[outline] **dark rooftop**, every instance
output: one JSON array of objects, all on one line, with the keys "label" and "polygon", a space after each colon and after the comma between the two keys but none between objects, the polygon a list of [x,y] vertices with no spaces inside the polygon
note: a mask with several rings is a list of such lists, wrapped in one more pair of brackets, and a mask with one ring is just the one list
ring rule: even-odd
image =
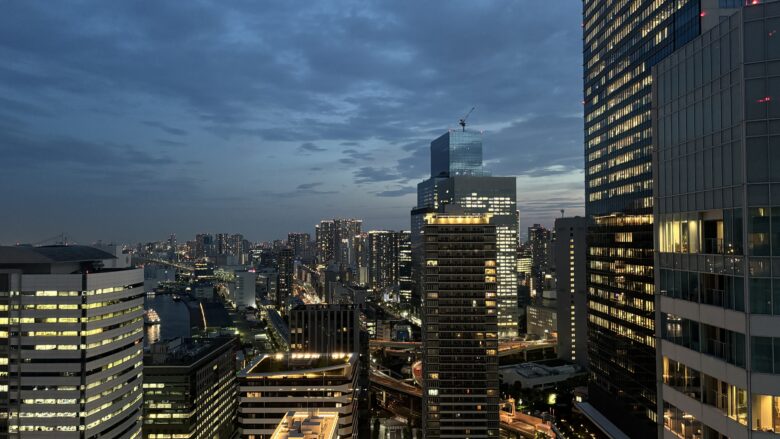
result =
[{"label": "dark rooftop", "polygon": [[79,262],[96,261],[110,259],[116,259],[115,255],[93,247],[78,245],[57,245],[55,246],[42,246],[38,247],[26,246],[0,246],[0,264],[46,264],[70,262]]},{"label": "dark rooftop", "polygon": [[152,344],[144,355],[144,362],[145,366],[165,365],[166,366],[181,365],[191,365],[210,355],[211,353],[224,347],[230,344],[236,344],[236,337],[221,336],[212,338],[178,338],[162,341]]}]

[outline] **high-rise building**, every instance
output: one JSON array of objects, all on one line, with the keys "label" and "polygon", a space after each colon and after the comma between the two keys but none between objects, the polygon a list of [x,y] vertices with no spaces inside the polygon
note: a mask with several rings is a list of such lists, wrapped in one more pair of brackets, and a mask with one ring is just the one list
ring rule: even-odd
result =
[{"label": "high-rise building", "polygon": [[238,309],[253,308],[257,308],[257,284],[258,274],[253,268],[252,270],[243,270],[235,272],[235,279],[234,294],[235,304]]},{"label": "high-rise building", "polygon": [[589,403],[627,434],[633,438],[657,437],[657,415],[655,348],[653,254],[653,222],[651,106],[652,67],[697,36],[702,28],[717,23],[721,14],[719,6],[737,6],[743,2],[704,0],[631,0],[623,2],[584,0],[583,5],[583,23],[586,215],[594,219],[588,234],[588,284]]},{"label": "high-rise building", "polygon": [[358,255],[356,249],[356,238],[361,234],[362,220],[352,219],[335,219],[331,220],[323,220],[315,228],[318,262],[325,264],[336,263],[352,268],[357,268]]},{"label": "high-rise building", "polygon": [[358,354],[346,353],[291,353],[259,356],[238,374],[239,388],[239,403],[238,416],[239,434],[242,439],[270,439],[281,420],[289,411],[306,411],[313,408],[322,411],[338,413],[338,437],[348,439],[352,438],[358,423]]},{"label": "high-rise building", "polygon": [[556,238],[552,247],[556,278],[557,331],[558,349],[558,357],[580,364],[583,368],[587,368],[587,309],[586,264],[587,247],[586,242],[588,223],[587,218],[583,217],[557,218],[554,227]]},{"label": "high-rise building", "polygon": [[206,234],[197,234],[195,241],[195,255],[194,255],[196,259],[209,258],[213,258],[216,254],[216,246],[212,235]]},{"label": "high-rise building", "polygon": [[143,437],[151,439],[161,438],[226,439],[231,438],[235,432],[237,401],[235,354],[239,347],[238,341],[234,336],[202,339],[188,339],[178,338],[153,344],[144,356],[144,416]]},{"label": "high-rise building", "polygon": [[545,288],[545,277],[551,273],[551,253],[553,238],[553,232],[544,227],[539,224],[535,224],[528,228],[528,242],[530,245],[530,249],[532,261],[531,274],[531,289],[535,296],[541,296]]},{"label": "high-rise building", "polygon": [[399,233],[398,254],[398,271],[399,297],[402,304],[409,305],[412,299],[412,266],[411,243],[411,235],[409,231],[403,231]]},{"label": "high-rise building", "polygon": [[431,177],[448,177],[465,175],[472,176],[479,176],[484,175],[483,162],[482,136],[480,132],[468,130],[450,130],[436,139],[431,144]]},{"label": "high-rise building", "polygon": [[443,214],[431,214],[426,217],[424,253],[425,267],[425,296],[422,316],[423,368],[423,426],[425,438],[488,437],[499,437],[498,331],[496,282],[497,278],[497,233],[490,214]]},{"label": "high-rise building", "polygon": [[386,289],[398,286],[399,238],[400,233],[392,231],[369,231],[367,244],[369,287],[376,292],[380,292]]},{"label": "high-rise building", "polygon": [[277,264],[278,262],[278,278],[276,300],[278,308],[284,311],[289,304],[289,299],[293,292],[294,264],[294,259],[293,250],[289,248],[282,248],[278,253]]},{"label": "high-rise building", "polygon": [[307,253],[311,239],[310,233],[289,233],[287,241],[288,246],[293,249],[294,255],[297,258],[301,258]]},{"label": "high-rise building", "polygon": [[664,437],[739,438],[775,437],[780,429],[780,279],[776,256],[780,255],[780,106],[774,101],[780,86],[780,33],[780,2],[761,1],[742,8],[658,64],[653,70],[653,148],[656,248],[657,334],[658,416],[663,419]]},{"label": "high-rise building", "polygon": [[[459,206],[466,213],[493,213],[492,222],[497,228],[498,242],[497,274],[498,278],[498,315],[499,337],[505,339],[518,336],[519,312],[517,297],[517,271],[518,218],[516,206],[516,181],[514,177],[490,177],[481,167],[481,134],[467,131],[451,131],[431,143],[431,162],[438,164],[432,167],[432,177],[418,184],[418,206],[412,211],[411,226],[412,275],[416,285],[422,285],[423,271],[424,218],[430,213],[439,212],[446,205]],[[419,291],[412,290],[413,307],[419,303]],[[449,142],[450,149],[444,148],[440,145],[445,141]],[[463,143],[469,146],[457,146]],[[478,157],[480,166],[476,166]]]},{"label": "high-rise building", "polygon": [[356,305],[338,304],[318,304],[316,305],[300,305],[292,309],[289,314],[290,348],[292,352],[349,353],[360,353],[360,333],[359,310]]},{"label": "high-rise building", "polygon": [[178,251],[176,237],[175,233],[173,233],[169,236],[168,245],[168,253],[169,259],[174,260],[174,261],[178,259],[177,249]]},{"label": "high-rise building", "polygon": [[74,245],[42,247],[0,247],[0,438],[50,437],[91,437],[122,438],[139,437],[141,433],[142,398],[143,298],[143,270],[132,268],[104,268],[104,261],[112,261],[116,256],[94,248]]}]

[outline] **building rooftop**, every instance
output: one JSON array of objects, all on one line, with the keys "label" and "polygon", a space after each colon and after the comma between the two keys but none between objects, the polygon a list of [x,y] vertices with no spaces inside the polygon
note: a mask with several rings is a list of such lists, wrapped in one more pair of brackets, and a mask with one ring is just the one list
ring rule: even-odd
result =
[{"label": "building rooftop", "polygon": [[571,375],[585,372],[582,367],[576,364],[563,362],[562,360],[556,360],[556,363],[546,364],[543,362],[531,362],[499,367],[501,371],[512,371],[525,378],[536,378],[560,375]]},{"label": "building rooftop", "polygon": [[184,366],[191,365],[208,356],[208,355],[230,343],[234,343],[235,338],[223,336],[222,337],[206,338],[184,338],[180,337],[155,343],[149,346],[149,350],[144,354],[144,362],[145,366]]},{"label": "building rooftop", "polygon": [[330,372],[329,375],[348,375],[352,373],[345,370],[350,368],[354,369],[357,359],[355,355],[350,353],[334,353],[330,354],[310,353],[280,353],[276,354],[260,356],[250,363],[248,367],[242,371],[239,375],[250,377],[254,376],[259,377],[306,375],[310,373],[317,373]]},{"label": "building rooftop", "polygon": [[328,439],[335,438],[338,421],[338,413],[334,412],[318,412],[314,415],[307,412],[296,412],[292,411],[287,413],[281,421],[271,437],[271,439]]},{"label": "building rooftop", "polygon": [[77,262],[98,261],[110,259],[117,259],[115,255],[93,247],[78,245],[55,245],[53,246],[41,246],[37,247],[27,246],[0,246],[0,264],[46,264],[70,262]]}]

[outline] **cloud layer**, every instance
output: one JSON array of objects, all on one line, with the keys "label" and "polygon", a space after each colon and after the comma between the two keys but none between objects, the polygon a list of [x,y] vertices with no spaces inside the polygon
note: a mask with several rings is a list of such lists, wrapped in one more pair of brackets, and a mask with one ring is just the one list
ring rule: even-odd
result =
[{"label": "cloud layer", "polygon": [[336,216],[364,217],[370,228],[408,228],[416,183],[429,173],[428,144],[458,120],[472,106],[478,107],[469,118],[471,128],[484,130],[486,162],[495,175],[517,175],[522,223],[550,223],[561,207],[578,214],[582,208],[581,2],[432,1],[323,1],[302,3],[279,0],[162,2],[148,0],[133,2],[76,1],[63,4],[39,1],[13,2],[0,16],[0,184],[8,190],[11,216],[0,230],[0,243],[31,242],[63,231],[84,242],[96,239],[127,241],[159,239],[174,231],[185,238],[199,231],[241,232],[254,239],[274,239],[292,230],[309,230],[320,218]]}]

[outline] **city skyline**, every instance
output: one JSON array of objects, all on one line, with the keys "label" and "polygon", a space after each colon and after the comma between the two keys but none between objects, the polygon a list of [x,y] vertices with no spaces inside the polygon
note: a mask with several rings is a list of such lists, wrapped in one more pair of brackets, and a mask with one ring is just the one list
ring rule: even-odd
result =
[{"label": "city skyline", "polygon": [[0,243],[38,242],[64,231],[75,242],[111,241],[131,243],[220,230],[243,233],[251,240],[271,240],[295,231],[313,233],[315,223],[324,218],[363,218],[367,229],[408,230],[408,210],[415,205],[414,187],[428,172],[429,145],[475,105],[468,122],[471,128],[484,131],[485,166],[496,175],[517,176],[521,229],[536,222],[550,226],[563,207],[568,217],[583,213],[580,3],[569,1],[555,6],[501,2],[373,5],[356,2],[328,2],[301,8],[279,2],[261,6],[200,4],[154,5],[156,14],[148,14],[143,4],[110,6],[87,4],[59,7],[32,3],[16,4],[0,20],[0,102],[1,185],[13,188],[6,202],[14,213],[0,232]]}]

